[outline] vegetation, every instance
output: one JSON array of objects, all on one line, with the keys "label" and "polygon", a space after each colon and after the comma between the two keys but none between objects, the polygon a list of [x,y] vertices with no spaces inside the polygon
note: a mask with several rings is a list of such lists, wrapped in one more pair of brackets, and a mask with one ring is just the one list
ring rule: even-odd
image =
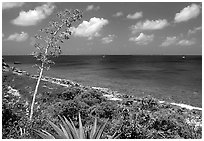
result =
[{"label": "vegetation", "polygon": [[[106,139],[110,138],[131,139],[147,139],[151,138],[156,139],[177,138],[202,138],[202,127],[195,124],[201,123],[201,112],[193,110],[192,111],[164,103],[160,103],[155,99],[151,97],[137,98],[133,96],[122,95],[123,101],[112,101],[104,97],[105,92],[88,87],[83,87],[78,84],[69,83],[66,87],[42,80],[44,70],[49,68],[53,62],[50,57],[55,57],[61,54],[61,49],[60,44],[71,37],[71,27],[74,22],[82,18],[82,13],[78,9],[71,12],[68,10],[58,13],[56,18],[51,21],[48,26],[40,30],[42,32],[34,37],[36,38],[34,57],[40,62],[40,65],[36,65],[38,68],[38,77],[29,75],[31,74],[21,72],[15,68],[11,68],[3,61],[2,86],[2,138],[7,139],[20,139],[57,138],[65,138]],[[197,121],[195,122],[186,122],[188,121]],[[37,129],[43,129],[40,131]]]},{"label": "vegetation", "polygon": [[[82,124],[85,134],[93,128],[95,123],[94,119],[97,118],[97,125],[103,125],[104,121],[108,120],[100,138],[109,138],[113,135],[121,135],[117,138],[124,139],[164,139],[171,138],[169,139],[179,138],[190,139],[188,138],[197,139],[202,137],[202,126],[199,126],[192,122],[190,123],[186,121],[193,121],[202,122],[202,112],[194,110],[189,110],[166,103],[159,103],[158,100],[151,97],[142,97],[144,98],[131,97],[127,95],[122,96],[124,101],[110,101],[103,96],[104,92],[87,87],[82,87],[79,85],[69,85],[69,87],[64,87],[59,85],[44,81],[39,86],[38,94],[36,98],[37,106],[34,110],[33,119],[32,123],[28,120],[29,114],[29,106],[33,100],[31,96],[37,80],[28,75],[20,75],[14,74],[12,70],[3,72],[2,79],[2,121],[2,138],[9,138],[22,139],[20,138],[37,139],[41,137],[33,129],[41,129],[49,133],[55,137],[58,135],[54,128],[50,124],[51,122],[56,125],[64,125],[63,120],[70,119],[69,122],[73,121],[73,125],[77,130]],[[10,87],[18,90],[20,96],[11,93]],[[79,121],[79,112],[81,115],[81,124]],[[59,116],[62,117],[60,120]]]},{"label": "vegetation", "polygon": [[38,51],[34,52],[34,57],[39,61],[41,65],[35,65],[38,67],[38,71],[39,75],[38,80],[36,84],[32,102],[31,104],[30,117],[29,119],[32,120],[33,112],[34,107],[35,103],[36,94],[38,93],[38,89],[43,73],[44,69],[49,69],[49,65],[53,63],[55,63],[49,58],[54,57],[55,57],[61,54],[61,50],[60,43],[63,43],[66,38],[67,41],[70,37],[72,33],[70,29],[72,26],[73,22],[74,22],[81,19],[82,18],[82,14],[79,10],[75,9],[72,13],[67,9],[63,12],[59,12],[57,15],[56,19],[53,19],[45,28],[40,30],[43,34],[39,34],[35,35],[36,40],[37,40],[34,46],[37,50]]},{"label": "vegetation", "polygon": [[[41,138],[46,139],[100,139],[104,130],[105,127],[108,120],[106,120],[105,124],[103,124],[99,126],[97,126],[97,118],[95,118],[95,121],[93,126],[86,129],[82,126],[82,123],[80,113],[79,114],[79,129],[76,128],[72,120],[70,118],[70,122],[66,117],[61,118],[63,117],[59,116],[62,122],[63,123],[59,125],[61,126],[59,127],[52,122],[50,121],[48,121],[51,126],[53,127],[57,134],[58,135],[53,135],[44,130],[40,131],[38,130],[34,130]],[[109,136],[109,139],[116,138],[120,136],[115,134],[113,136]]]}]

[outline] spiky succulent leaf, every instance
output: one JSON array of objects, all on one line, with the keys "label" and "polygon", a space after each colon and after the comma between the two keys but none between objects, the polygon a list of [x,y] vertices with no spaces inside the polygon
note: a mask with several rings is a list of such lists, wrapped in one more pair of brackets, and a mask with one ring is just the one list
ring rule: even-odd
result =
[{"label": "spiky succulent leaf", "polygon": [[[35,130],[34,128],[34,130],[41,138],[46,139],[53,139],[57,138],[62,139],[100,139],[102,135],[108,120],[108,119],[106,120],[104,124],[97,127],[97,118],[95,118],[94,124],[91,129],[91,132],[85,132],[84,127],[83,127],[80,114],[79,115],[79,129],[77,130],[72,120],[70,118],[69,121],[66,117],[62,116],[64,117],[59,116],[59,117],[62,122],[62,124],[58,124],[61,126],[59,127],[53,123],[54,122],[48,121],[48,122],[53,128],[56,132],[58,134],[54,136],[46,131],[42,130],[43,131]],[[117,131],[114,135],[110,136],[109,135],[109,139],[115,139],[119,137],[121,135],[116,135]]]},{"label": "spiky succulent leaf", "polygon": [[44,130],[41,131],[37,130],[34,129],[34,130],[41,138],[46,139],[55,139],[55,137],[46,131]]},{"label": "spiky succulent leaf", "polygon": [[97,118],[95,118],[94,125],[93,124],[92,129],[90,135],[91,140],[96,132],[97,126]]},{"label": "spiky succulent leaf", "polygon": [[79,114],[79,138],[84,139],[85,137],[85,135],[82,123],[80,113]]},{"label": "spiky succulent leaf", "polygon": [[57,137],[62,139],[66,139],[67,138],[61,129],[56,125],[54,123],[50,121],[47,122],[53,127],[53,129],[57,132],[58,136]]}]

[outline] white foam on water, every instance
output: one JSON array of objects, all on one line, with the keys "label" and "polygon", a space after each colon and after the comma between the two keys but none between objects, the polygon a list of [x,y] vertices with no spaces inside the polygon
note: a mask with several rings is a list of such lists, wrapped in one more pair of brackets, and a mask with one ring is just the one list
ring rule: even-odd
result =
[{"label": "white foam on water", "polygon": [[190,105],[179,103],[170,103],[170,104],[178,106],[184,108],[191,110],[196,109],[197,110],[201,110],[202,112],[202,108],[196,107]]},{"label": "white foam on water", "polygon": [[[180,103],[176,103],[172,102],[173,103],[169,103],[169,104],[178,106],[184,108],[191,110],[196,109],[197,110],[201,110],[202,112],[202,108],[198,107],[196,107],[189,105]],[[165,103],[165,101],[159,101],[159,103]]]}]

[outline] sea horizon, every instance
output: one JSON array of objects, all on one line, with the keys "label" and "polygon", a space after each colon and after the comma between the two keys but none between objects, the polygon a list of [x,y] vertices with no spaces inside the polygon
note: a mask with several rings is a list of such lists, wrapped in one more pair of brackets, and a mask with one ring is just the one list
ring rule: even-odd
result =
[{"label": "sea horizon", "polygon": [[[53,59],[55,63],[49,71],[45,71],[44,75],[52,77],[67,79],[74,81],[83,85],[88,86],[108,88],[112,90],[131,95],[135,95],[141,97],[149,95],[159,99],[174,102],[188,104],[194,106],[202,107],[202,55],[104,55],[61,55],[58,57]],[[32,74],[36,74],[36,68],[31,67],[35,64],[38,63],[33,56],[29,55],[20,55],[16,56],[3,56],[4,60],[9,64],[18,68],[26,71]],[[17,64],[13,64],[16,60]]]},{"label": "sea horizon", "polygon": [[[63,54],[58,56],[104,56],[102,55],[109,56],[202,56],[202,53],[201,55],[197,54]],[[34,56],[32,55],[27,54],[23,55],[13,54],[7,55],[3,55],[2,53],[2,57],[5,56]]]},{"label": "sea horizon", "polygon": [[[2,134],[2,138],[9,139],[67,138],[134,139],[202,139],[202,133],[202,16],[202,2],[127,2],[123,1],[113,2],[2,2],[2,9]],[[84,129],[83,134],[67,129],[70,124],[69,128]],[[99,130],[91,132],[91,128]]]}]

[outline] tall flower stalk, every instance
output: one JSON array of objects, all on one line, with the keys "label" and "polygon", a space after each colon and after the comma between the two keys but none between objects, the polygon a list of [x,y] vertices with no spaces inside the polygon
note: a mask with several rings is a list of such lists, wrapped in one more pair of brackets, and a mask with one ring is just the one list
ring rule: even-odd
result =
[{"label": "tall flower stalk", "polygon": [[59,12],[56,17],[51,20],[47,26],[43,29],[41,29],[39,34],[35,35],[35,42],[34,47],[36,48],[36,52],[33,53],[35,58],[39,61],[40,61],[40,65],[34,65],[39,68],[38,69],[39,76],[38,77],[37,82],[33,96],[30,112],[30,118],[28,119],[32,120],[36,96],[38,92],[39,85],[43,74],[44,69],[48,70],[50,68],[50,64],[54,64],[54,63],[51,59],[52,57],[56,57],[61,54],[61,47],[60,45],[66,40],[70,39],[70,37],[72,33],[71,28],[73,23],[79,20],[81,20],[82,16],[82,12],[80,10],[76,9],[72,11],[67,9],[62,12]]}]

